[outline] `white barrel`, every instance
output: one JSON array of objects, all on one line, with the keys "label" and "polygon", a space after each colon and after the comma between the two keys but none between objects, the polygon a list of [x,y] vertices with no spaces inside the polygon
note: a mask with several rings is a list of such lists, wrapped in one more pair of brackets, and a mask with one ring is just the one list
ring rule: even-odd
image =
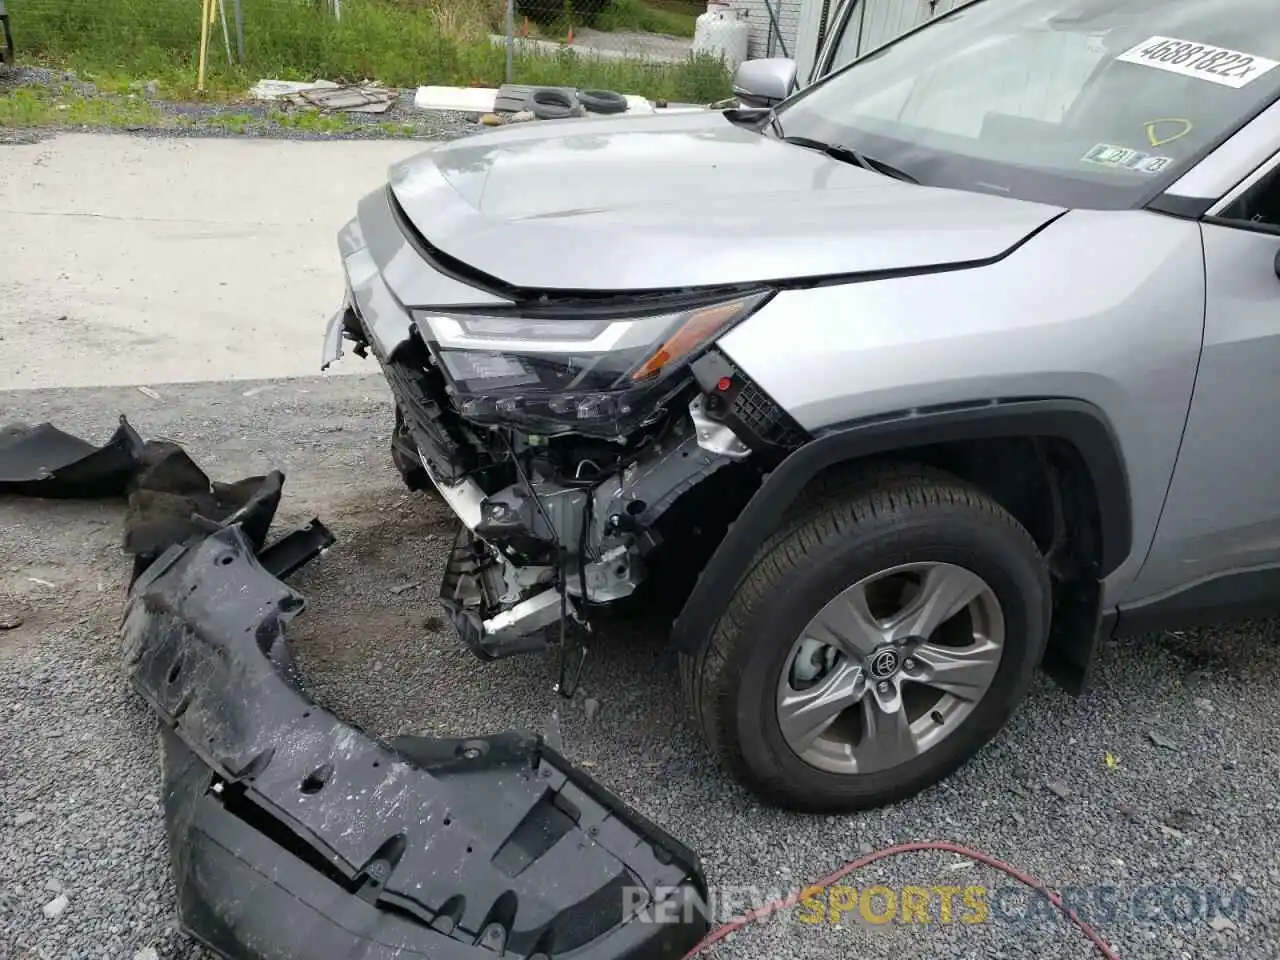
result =
[{"label": "white barrel", "polygon": [[731,72],[748,58],[749,27],[738,11],[725,9],[710,5],[708,11],[696,17],[692,53],[697,54],[707,54],[721,59]]}]

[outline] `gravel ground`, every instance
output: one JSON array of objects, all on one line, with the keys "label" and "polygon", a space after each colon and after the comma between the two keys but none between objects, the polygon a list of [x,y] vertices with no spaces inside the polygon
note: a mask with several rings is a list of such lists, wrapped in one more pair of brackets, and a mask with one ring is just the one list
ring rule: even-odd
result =
[{"label": "gravel ground", "polygon": [[[946,839],[999,856],[1055,887],[1113,887],[1120,906],[1111,917],[1085,910],[1123,957],[1275,957],[1280,935],[1280,816],[1274,784],[1280,768],[1280,651],[1271,622],[1236,628],[1168,634],[1105,650],[1093,694],[1075,701],[1041,680],[1007,731],[960,773],[908,803],[854,817],[802,817],[764,808],[723,776],[686,724],[675,676],[657,672],[662,633],[641,624],[611,626],[594,645],[578,700],[561,708],[565,750],[602,782],[703,854],[712,883],[783,892],[872,848],[907,840]],[[176,930],[160,810],[155,724],[122,679],[114,631],[126,565],[118,552],[119,506],[10,500],[0,500],[0,620],[24,622],[0,633],[0,958],[204,958]],[[530,657],[484,665],[459,649],[430,603],[451,527],[437,504],[404,492],[385,460],[390,410],[380,382],[362,376],[319,380],[158,387],[160,402],[127,388],[0,393],[0,420],[48,420],[101,441],[122,411],[147,435],[179,439],[215,477],[230,478],[278,465],[288,475],[282,525],[319,514],[334,528],[340,543],[299,580],[313,604],[294,629],[295,649],[310,689],[324,704],[375,732],[485,733],[515,725],[541,730],[552,707],[553,659]],[[1059,920],[1001,921],[995,909],[988,922],[874,926],[847,917],[839,927],[780,920],[742,931],[707,955],[755,960],[812,957],[1085,957],[1089,944]],[[855,884],[988,886],[994,904],[1005,884],[993,872],[932,853],[902,858],[864,871]],[[1168,916],[1171,888],[1244,895],[1247,905],[1233,926]],[[1127,910],[1145,889],[1143,913]]]}]

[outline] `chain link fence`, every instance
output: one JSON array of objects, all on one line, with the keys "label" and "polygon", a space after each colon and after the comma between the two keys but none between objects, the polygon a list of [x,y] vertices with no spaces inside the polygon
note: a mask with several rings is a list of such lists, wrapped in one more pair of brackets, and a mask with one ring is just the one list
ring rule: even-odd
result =
[{"label": "chain link fence", "polygon": [[706,10],[705,0],[7,0],[20,62],[61,66],[80,72],[143,80],[161,78],[167,88],[186,76],[194,84],[202,58],[207,64],[208,84],[215,88],[244,88],[261,78],[355,82],[369,80],[396,87],[432,85],[493,86],[508,82],[611,90],[675,102],[707,103],[728,96],[734,59],[718,48],[695,50],[696,18]]},{"label": "chain link fence", "polygon": [[578,56],[660,63],[680,63],[692,56],[696,17],[705,10],[705,6],[688,0],[511,0],[513,46],[522,52],[555,55],[566,50]]}]

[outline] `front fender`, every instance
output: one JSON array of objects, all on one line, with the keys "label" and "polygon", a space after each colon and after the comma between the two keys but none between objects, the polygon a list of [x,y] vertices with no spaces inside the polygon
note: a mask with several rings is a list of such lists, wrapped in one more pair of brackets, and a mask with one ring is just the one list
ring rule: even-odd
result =
[{"label": "front fender", "polygon": [[1103,584],[1103,603],[1112,607],[1138,575],[1156,530],[1186,423],[1204,334],[1206,285],[1203,241],[1198,223],[1139,210],[1070,210],[998,262],[961,270],[859,279],[781,292],[718,342],[721,352],[810,433],[903,411],[965,406],[982,399],[1076,398],[1103,410],[1123,450],[1133,505],[1133,553]]},{"label": "front fender", "polygon": [[748,574],[759,548],[773,532],[807,484],[826,468],[877,454],[933,444],[1007,437],[1057,437],[1072,444],[1081,454],[1094,485],[1100,514],[1101,558],[1099,577],[1111,573],[1129,556],[1133,545],[1133,526],[1128,477],[1120,445],[1104,413],[1094,405],[1076,399],[1052,398],[987,402],[959,408],[951,407],[855,423],[829,430],[795,450],[766,478],[726,535],[702,573],[674,625],[672,641],[677,650],[692,656],[702,650],[742,579]]}]

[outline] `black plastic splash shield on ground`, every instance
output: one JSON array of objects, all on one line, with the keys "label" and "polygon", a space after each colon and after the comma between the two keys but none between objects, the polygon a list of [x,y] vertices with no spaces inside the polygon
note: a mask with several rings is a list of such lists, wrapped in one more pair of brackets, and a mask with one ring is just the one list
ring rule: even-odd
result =
[{"label": "black plastic splash shield on ground", "polygon": [[145,442],[122,416],[114,435],[101,447],[59,430],[49,422],[30,427],[15,425],[0,429],[0,492],[55,499],[123,497],[140,465]]},{"label": "black plastic splash shield on ground", "polygon": [[[495,958],[679,958],[707,931],[704,917],[683,904],[705,900],[705,883],[693,854],[535,739],[517,733],[467,740],[401,739],[385,747],[313,703],[301,689],[286,646],[285,627],[305,606],[302,597],[263,569],[239,527],[231,526],[191,545],[170,548],[133,584],[122,628],[127,665],[134,685],[165,721],[164,769],[169,840],[182,921],[190,933],[223,956],[240,960],[392,960],[477,960]],[[671,912],[688,922],[653,924],[632,918],[645,899],[642,891],[680,899]]]}]

